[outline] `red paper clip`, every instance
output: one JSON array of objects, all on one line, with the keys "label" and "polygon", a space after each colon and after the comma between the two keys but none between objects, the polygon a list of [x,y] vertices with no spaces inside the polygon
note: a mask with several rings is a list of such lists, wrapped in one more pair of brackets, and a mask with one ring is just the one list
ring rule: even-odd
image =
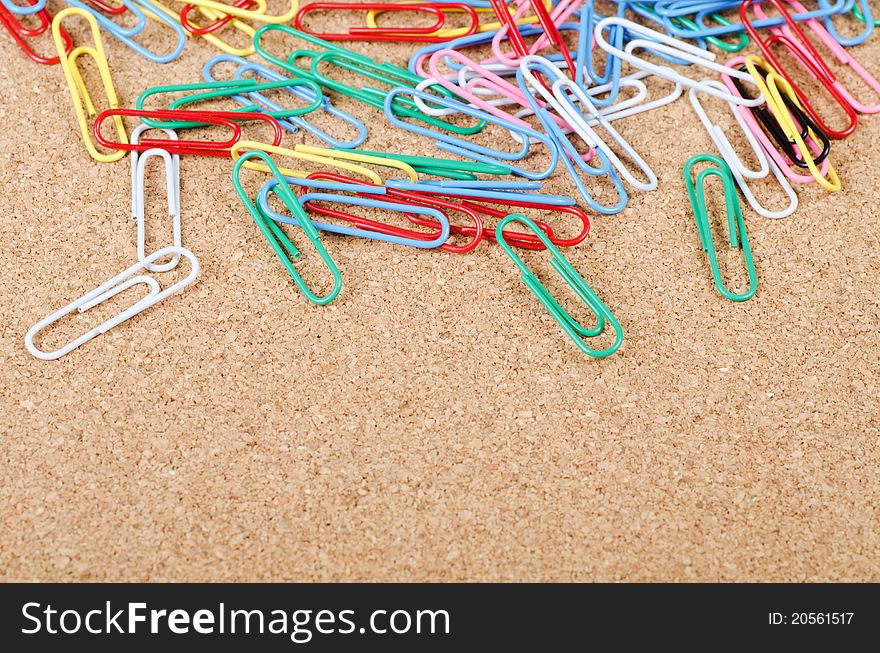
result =
[{"label": "red paper clip", "polygon": [[[397,4],[393,3],[359,3],[315,2],[300,8],[295,17],[294,22],[296,29],[325,40],[422,42],[429,43],[448,41],[448,36],[437,34],[445,24],[445,12],[454,10],[467,13],[472,23],[458,36],[467,36],[475,33],[479,26],[479,18],[473,7],[464,3],[454,2],[440,4],[420,3]],[[427,13],[436,17],[437,23],[428,27],[350,27],[346,33],[311,33],[302,25],[307,13],[317,10],[354,11],[409,12]]]},{"label": "red paper clip", "polygon": [[[410,204],[437,209],[447,215],[451,211],[462,213],[473,221],[473,226],[457,227],[468,231],[469,240],[463,244],[457,245],[448,242],[441,245],[438,249],[452,253],[467,253],[475,249],[484,236],[483,223],[476,211],[449,201],[415,192],[386,188],[385,197],[392,198],[403,204]],[[380,233],[413,239],[431,240],[437,237],[440,227],[434,220],[407,213],[403,213],[410,221],[421,226],[437,228],[434,234],[413,231],[380,223],[330,208],[320,207],[307,203],[309,210],[315,213],[348,221],[359,227]],[[317,172],[308,175],[307,179],[331,181],[350,184],[373,185],[340,174],[329,172]],[[306,187],[300,187],[299,195],[309,191]],[[354,193],[364,197],[376,197],[365,193]],[[454,234],[453,227],[450,220],[450,232]]]},{"label": "red paper clip", "polygon": [[[835,85],[837,78],[779,0],[767,0],[780,12],[790,31],[800,44],[796,43],[780,30],[773,30],[773,35],[766,39],[762,39],[757,29],[752,25],[747,16],[748,10],[756,0],[744,0],[739,8],[740,18],[750,36],[758,46],[767,62],[788,81],[806,111],[824,133],[833,138],[843,138],[853,133],[857,125],[858,118],[854,109]],[[776,43],[782,43],[811,76],[821,83],[847,115],[850,124],[842,130],[835,130],[829,127],[809,102],[805,94],[795,83],[790,75],[781,65],[771,50],[771,46]]]},{"label": "red paper clip", "polygon": [[[530,208],[546,212],[557,212],[575,216],[581,221],[582,227],[581,232],[571,238],[559,238],[547,223],[535,220],[535,224],[546,233],[549,240],[555,245],[562,247],[571,247],[584,241],[589,234],[590,224],[588,215],[577,206],[559,206],[547,204],[540,204],[510,200],[482,199],[478,200],[462,199],[458,205],[461,208],[467,208],[481,215],[501,219],[513,212],[494,208],[486,204],[507,207]],[[544,246],[534,234],[516,231],[504,231],[504,238],[512,246],[524,249],[543,250]],[[470,227],[456,227],[451,229],[452,233],[468,236],[473,234]],[[485,229],[483,239],[496,243],[495,229]],[[411,220],[418,224],[423,224],[426,218],[414,215]],[[456,197],[451,189],[441,194],[448,197]]]},{"label": "red paper clip", "polygon": [[87,3],[90,4],[97,9],[111,15],[121,15],[127,11],[127,7],[124,5],[120,5],[116,6],[107,4],[101,0],[83,0]]},{"label": "red paper clip", "polygon": [[[0,20],[25,54],[36,63],[46,65],[54,65],[60,62],[59,56],[49,57],[41,55],[31,48],[26,39],[42,35],[51,26],[53,15],[45,8],[33,14],[38,20],[38,24],[34,27],[29,28],[24,26],[18,18],[0,2]],[[60,27],[60,35],[64,42],[65,52],[68,56],[73,48],[72,40],[64,29]],[[38,0],[28,0],[31,6],[36,4]]]},{"label": "red paper clip", "polygon": [[[572,75],[576,69],[569,51],[559,30],[554,22],[542,0],[529,0],[535,14],[545,33],[546,38],[551,44],[555,45],[562,55]],[[498,19],[507,29],[507,37],[517,55],[521,57],[529,55],[529,50],[520,32],[515,19],[509,10],[506,0],[490,0],[491,6]]]},{"label": "red paper clip", "polygon": [[[96,117],[93,127],[93,133],[96,141],[105,148],[133,151],[144,151],[151,148],[162,148],[173,154],[190,154],[225,157],[231,155],[230,148],[241,139],[241,128],[238,121],[259,120],[271,124],[274,131],[273,146],[279,146],[282,138],[282,131],[278,122],[272,117],[262,113],[246,112],[193,111],[177,110],[144,110],[117,108],[103,111]],[[233,137],[226,141],[172,140],[170,139],[141,138],[138,143],[122,143],[110,141],[102,136],[101,127],[104,120],[114,116],[124,116],[146,118],[162,121],[173,121],[196,122],[229,127],[233,132]]]},{"label": "red paper clip", "polygon": [[[199,36],[212,33],[229,23],[235,16],[227,14],[213,22],[203,27],[198,27],[191,24],[188,17],[190,12],[197,8],[195,4],[187,4],[180,10],[180,21],[185,30],[195,36]],[[241,9],[248,9],[255,4],[254,0],[235,0],[231,5]]]}]

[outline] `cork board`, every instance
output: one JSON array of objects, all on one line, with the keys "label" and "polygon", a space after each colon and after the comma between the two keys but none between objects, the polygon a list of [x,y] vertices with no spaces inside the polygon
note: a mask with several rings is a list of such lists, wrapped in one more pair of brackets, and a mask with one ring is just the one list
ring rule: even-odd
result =
[{"label": "cork board", "polygon": [[[814,187],[798,187],[800,209],[790,218],[773,222],[743,210],[760,278],[753,300],[736,305],[717,295],[702,254],[680,172],[687,157],[713,149],[686,99],[617,125],[659,174],[659,190],[632,193],[628,208],[616,216],[593,215],[590,238],[565,254],[620,319],[627,337],[619,353],[600,362],[580,355],[531,295],[499,248],[486,242],[466,257],[334,236],[323,238],[345,279],[341,297],[325,309],[309,305],[295,289],[233,193],[227,160],[187,157],[182,162],[183,241],[200,259],[203,270],[195,285],[54,363],[35,360],[24,350],[23,334],[36,321],[127,267],[136,257],[127,161],[98,165],[83,149],[60,68],[36,66],[22,57],[4,33],[0,70],[2,237],[0,337],[0,577],[4,580],[301,580],[461,581],[466,580],[878,580],[878,324],[880,118],[864,115],[853,137],[833,144],[832,155],[845,189],[833,196]],[[145,86],[199,80],[201,64],[217,50],[193,40],[180,59],[164,67],[147,63],[117,41],[104,37],[121,104],[130,105]],[[361,107],[372,148],[434,155],[430,144],[387,127],[381,114]],[[361,44],[356,48],[402,64],[409,49],[398,44]],[[880,38],[851,50],[870,70],[880,72]],[[562,170],[545,185],[549,193],[575,190]],[[525,256],[555,289],[545,256]],[[304,274],[320,282],[321,268],[304,262]],[[158,225],[162,195],[149,201]],[[54,341],[87,324],[82,317]],[[82,25],[72,25],[74,39],[84,39]],[[168,35],[151,25],[156,44]],[[298,133],[284,144],[312,141]],[[737,257],[724,267],[736,276]]]}]

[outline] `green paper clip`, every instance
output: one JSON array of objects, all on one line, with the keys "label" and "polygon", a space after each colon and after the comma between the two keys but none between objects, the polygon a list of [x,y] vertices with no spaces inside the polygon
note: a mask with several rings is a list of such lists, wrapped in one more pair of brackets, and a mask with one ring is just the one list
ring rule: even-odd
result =
[{"label": "green paper clip", "polygon": [[[620,323],[576,270],[559,251],[543,231],[528,217],[518,214],[511,214],[502,219],[496,227],[496,238],[498,243],[522,273],[521,278],[550,314],[582,352],[596,358],[604,358],[616,352],[622,344],[624,336]],[[550,263],[576,295],[587,305],[597,318],[597,325],[591,329],[584,328],[562,308],[506,241],[504,229],[511,222],[519,222],[530,230],[543,244],[552,256]],[[606,322],[611,325],[615,333],[614,342],[606,349],[596,350],[587,346],[583,339],[599,336],[605,330]]]},{"label": "green paper clip", "polygon": [[[251,150],[244,153],[236,160],[232,174],[232,182],[237,194],[265,238],[284,266],[298,288],[309,301],[317,305],[327,305],[337,297],[342,287],[341,273],[320,240],[319,234],[271,157],[266,152]],[[284,203],[320,256],[333,276],[334,282],[332,290],[324,296],[317,296],[308,287],[300,276],[291,259],[299,258],[300,252],[276,223],[266,218],[251,200],[241,183],[240,172],[245,162],[254,158],[260,158],[265,162],[278,183],[273,190]]]},{"label": "green paper clip", "polygon": [[[190,93],[172,101],[168,109],[173,110],[180,109],[184,105],[209,99],[254,93],[268,90],[301,86],[308,88],[314,95],[314,99],[306,106],[276,111],[265,111],[261,105],[253,103],[235,108],[232,112],[255,112],[264,113],[278,120],[307,114],[321,107],[324,99],[321,89],[317,84],[307,79],[286,79],[278,81],[258,82],[254,79],[235,79],[237,80],[210,81],[186,84],[161,85],[147,89],[141,93],[136,102],[136,109],[143,110],[146,99],[154,95],[180,92],[205,91],[201,93]],[[142,118],[143,122],[154,128],[175,129],[184,129],[205,126],[205,123],[189,121],[158,121],[154,119]]]},{"label": "green paper clip", "polygon": [[[285,25],[267,24],[256,30],[253,40],[255,49],[263,58],[297,77],[308,79],[325,88],[347,96],[384,112],[384,104],[387,91],[367,85],[357,88],[334,79],[320,71],[320,64],[332,65],[393,88],[402,86],[414,88],[425,80],[405,68],[386,62],[380,63],[369,57]],[[423,113],[411,99],[398,96],[393,104],[395,114],[414,119],[459,135],[473,135],[483,130],[487,123],[481,119],[471,126],[461,126]],[[266,32],[282,32],[324,49],[322,53],[299,49],[293,51],[286,61],[271,54],[262,46],[261,39]],[[427,89],[443,97],[453,97],[453,92],[435,84]],[[296,59],[308,58],[312,61],[308,70],[295,64]]]},{"label": "green paper clip", "polygon": [[[757,277],[749,245],[735,183],[728,165],[719,156],[708,154],[700,154],[691,157],[684,166],[683,173],[703,249],[708,257],[716,288],[722,296],[733,301],[745,301],[753,297],[757,288]],[[743,293],[737,294],[725,289],[718,264],[716,250],[712,239],[705,199],[705,182],[709,176],[715,176],[722,180],[727,214],[727,219],[731,248],[741,248],[744,256],[749,279],[749,289]],[[692,167],[699,162],[710,162],[716,167],[707,167],[698,174],[695,183],[692,177]]]}]

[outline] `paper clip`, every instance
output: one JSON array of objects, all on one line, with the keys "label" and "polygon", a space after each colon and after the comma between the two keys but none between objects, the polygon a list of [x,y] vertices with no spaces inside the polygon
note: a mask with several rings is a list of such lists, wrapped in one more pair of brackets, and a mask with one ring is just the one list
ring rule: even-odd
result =
[{"label": "paper clip", "polygon": [[[186,287],[196,279],[200,270],[199,262],[193,253],[182,247],[166,247],[137,262],[122,272],[63,308],[51,314],[30,328],[24,338],[25,346],[32,355],[41,360],[57,360],[97,336],[103,334],[130,318]],[[109,319],[55,351],[47,352],[37,347],[33,342],[39,333],[62,318],[76,311],[81,313],[100,304],[139,283],[145,284],[150,289],[147,295],[114,317]],[[154,277],[137,273],[146,268],[155,261],[170,256],[182,256],[190,260],[191,272],[184,278],[163,290]]]},{"label": "paper clip", "polygon": [[[386,242],[425,249],[436,248],[442,245],[448,240],[450,233],[449,219],[440,211],[433,208],[387,201],[377,199],[373,196],[355,196],[318,192],[307,192],[299,197],[300,204],[310,212],[350,222],[358,226],[351,227],[314,221],[311,222],[318,230],[350,236]],[[347,212],[314,205],[313,202],[338,203],[371,208],[379,210],[424,215],[434,218],[441,226],[438,234],[427,234],[409,231],[360,217]],[[258,199],[258,205],[263,214],[275,221],[300,226],[296,217],[286,216],[273,211],[268,203],[268,193],[279,183],[273,179],[261,189]]]},{"label": "paper clip", "polygon": [[288,10],[285,14],[277,15],[269,15],[259,9],[259,2],[257,10],[250,10],[241,8],[212,0],[178,0],[204,8],[212,9],[221,14],[230,15],[243,19],[270,24],[276,24],[289,23],[294,19],[299,7],[299,0],[290,0],[290,6]]},{"label": "paper clip", "polygon": [[[327,305],[337,297],[342,287],[341,275],[335,263],[321,242],[319,234],[272,159],[267,153],[259,150],[251,150],[241,155],[235,163],[232,174],[232,182],[237,194],[262,234],[285,268],[297,287],[307,300],[316,305]],[[300,252],[276,223],[266,218],[252,201],[243,187],[240,178],[242,167],[253,158],[260,158],[278,183],[272,190],[284,203],[291,215],[297,218],[299,227],[316,250],[333,277],[333,287],[326,295],[319,296],[312,292],[306,284],[291,261],[300,257]]]},{"label": "paper clip", "polygon": [[[309,97],[309,105],[289,109],[266,110],[257,103],[253,102],[233,111],[235,113],[259,112],[278,120],[305,115],[322,106],[323,96],[320,87],[310,80],[283,78],[259,84],[254,78],[156,86],[145,90],[139,96],[136,103],[136,108],[142,110],[146,99],[156,94],[203,91],[199,93],[189,93],[172,101],[169,106],[168,110],[177,110],[188,104],[221,97],[232,97],[247,93],[257,93],[261,91],[276,89],[290,90],[299,87],[304,87],[309,93],[305,96],[295,93],[291,93],[298,99]],[[174,129],[201,126],[197,123],[185,122],[164,123],[162,126]]]},{"label": "paper clip", "polygon": [[[253,141],[240,141],[231,148],[231,158],[238,160],[243,150],[257,150],[276,155],[319,164],[327,167],[331,167],[362,175],[377,185],[383,185],[383,180],[371,169],[355,164],[329,157],[321,156],[286,148]],[[285,177],[307,178],[312,172],[278,166],[273,162]],[[265,164],[248,160],[243,166],[249,169],[271,174],[273,169]]]},{"label": "paper clip", "polygon": [[[300,179],[288,179],[288,182],[304,186],[311,186],[322,182],[328,190],[359,193],[365,195],[381,194],[402,204],[414,204],[436,209],[446,214],[450,224],[450,232],[459,234],[466,230],[469,238],[464,244],[443,243],[437,249],[453,253],[467,253],[475,248],[483,237],[483,224],[477,212],[452,202],[416,193],[408,192],[382,186],[362,186],[354,179],[330,172],[317,172],[309,175],[306,180]],[[359,225],[373,231],[391,234],[406,238],[430,240],[434,235],[404,229],[360,218],[344,213],[340,213],[336,216],[354,221]],[[439,223],[412,213],[404,213],[408,220],[415,224],[439,230],[443,226]],[[474,226],[456,227],[452,225],[448,215],[451,211],[461,213],[473,221]],[[337,214],[331,209],[316,207],[315,212],[331,215]],[[261,194],[260,207],[265,211],[264,203]]]},{"label": "paper clip", "polygon": [[[137,173],[138,165],[138,158],[140,154],[137,150],[132,150],[130,154],[131,167],[132,209],[131,219],[134,221],[138,219],[138,215],[136,211],[138,204],[137,190],[139,186],[143,187],[143,181],[138,179]],[[180,158],[178,154],[172,154],[172,174],[170,178],[166,176],[168,180],[169,188],[174,188],[176,195],[174,201],[179,210],[180,203]],[[140,124],[133,129],[129,137],[131,143],[138,143],[142,133],[153,128],[145,124]],[[176,132],[170,129],[161,129],[171,140],[177,140]]]},{"label": "paper clip", "polygon": [[47,0],[27,0],[30,4],[27,6],[18,5],[10,0],[0,0],[0,10],[5,9],[8,13],[20,15],[24,15],[39,14],[46,8]]},{"label": "paper clip", "polygon": [[[213,33],[228,24],[235,19],[235,15],[222,13],[203,6],[198,8],[196,4],[190,3],[185,5],[179,12],[180,24],[191,34],[195,36],[202,36]],[[258,11],[265,12],[267,6],[265,0],[235,0],[231,5],[240,9],[251,9],[256,5]],[[209,18],[213,19],[212,23],[202,27],[192,25],[189,18],[189,14],[196,9]]]},{"label": "paper clip", "polygon": [[[55,16],[52,23],[53,37],[63,71],[65,76],[84,143],[90,155],[99,162],[112,162],[120,160],[125,155],[123,151],[117,151],[110,154],[101,153],[96,148],[91,136],[87,119],[95,115],[96,109],[76,63],[79,56],[88,55],[93,59],[98,69],[109,106],[114,109],[119,105],[97,23],[93,15],[83,9],[70,7],[64,9]],[[73,15],[83,17],[89,24],[93,36],[94,46],[79,46],[67,54],[69,40],[61,36],[61,23],[67,17]],[[114,122],[121,143],[127,143],[127,137],[121,117],[115,117]]]},{"label": "paper clip", "polygon": [[[172,220],[173,240],[173,247],[179,249],[181,245],[181,222],[179,200],[180,195],[179,182],[179,170],[175,167],[172,155],[163,149],[153,148],[143,152],[136,160],[136,170],[131,171],[135,184],[132,189],[134,202],[132,212],[137,221],[137,243],[138,259],[142,261],[146,260],[145,245],[145,208],[144,187],[145,165],[150,158],[158,156],[162,158],[164,163],[166,180],[168,212]],[[149,263],[145,264],[146,269],[155,272],[162,272],[172,270],[178,263],[180,254],[175,254],[169,262],[163,264]]]},{"label": "paper clip", "polygon": [[[776,117],[789,140],[793,141],[800,150],[810,172],[818,184],[830,192],[838,192],[841,188],[841,182],[832,164],[828,161],[827,180],[816,164],[790,113],[788,112],[782,99],[783,94],[796,104],[797,96],[793,88],[784,77],[774,72],[768,75],[766,79],[766,87],[762,90],[767,98],[767,102]],[[745,62],[749,65],[749,56]]]},{"label": "paper clip", "polygon": [[[761,144],[763,149],[786,177],[797,183],[807,184],[817,182],[812,175],[802,175],[792,170],[794,156],[792,149],[798,150],[796,143],[788,141],[786,134],[769,109],[765,106],[751,108],[737,105],[737,112],[748,128],[748,132],[755,136]],[[803,116],[803,123],[800,118],[794,118],[802,127],[801,137],[809,147],[816,163],[822,158],[819,170],[821,175],[826,175],[829,162],[823,154],[827,154],[830,144],[825,136],[815,127],[806,114],[797,114]],[[731,92],[745,95],[737,81],[723,74],[721,79]],[[749,70],[743,65],[746,59],[740,56],[728,61],[728,66]],[[771,130],[767,123],[774,126],[773,138],[777,140],[778,148],[770,141]],[[786,96],[785,106],[790,107],[799,107]],[[828,145],[824,148],[815,141],[814,135]],[[803,160],[803,167],[808,168],[807,164]],[[762,74],[762,83],[766,76]],[[760,121],[756,116],[761,116]]]},{"label": "paper clip", "polygon": [[[753,297],[757,288],[757,278],[734,181],[728,166],[720,157],[710,154],[699,154],[688,159],[683,170],[684,178],[694,215],[703,251],[708,257],[716,288],[721,295],[732,301],[745,301]],[[705,183],[709,176],[718,177],[722,182],[727,214],[727,222],[731,247],[741,249],[744,255],[749,281],[748,291],[740,293],[733,293],[726,288],[722,279],[712,238],[705,196]],[[692,169],[698,162],[707,162],[714,165],[701,171],[697,176],[695,182],[692,176]]]},{"label": "paper clip", "polygon": [[[739,10],[740,16],[750,36],[760,48],[764,58],[771,65],[775,72],[783,76],[794,91],[804,109],[827,136],[834,138],[844,138],[854,132],[858,121],[856,112],[841,92],[841,86],[830,69],[785,9],[780,0],[767,0],[781,13],[787,24],[788,30],[784,33],[774,28],[770,37],[764,40],[748,18],[748,10],[753,4],[755,0],[744,0]],[[845,128],[837,130],[831,129],[807,99],[806,94],[796,85],[788,72],[783,69],[771,48],[774,43],[782,43],[807,72],[823,86],[846,114],[849,123]],[[811,21],[820,29],[818,22]],[[756,6],[756,13],[760,9]]]},{"label": "paper clip", "polygon": [[[575,147],[550,116],[546,108],[539,103],[532,90],[537,89],[555,105],[559,104],[555,98],[534,75],[533,70],[538,70],[550,77],[556,69],[542,57],[529,57],[523,59],[517,74],[517,81],[546,132],[553,140],[562,154],[562,161],[583,200],[594,210],[603,214],[614,214],[620,212],[626,206],[628,199],[627,192],[614,169],[606,151],[602,149],[595,150],[600,164],[597,168],[587,164],[583,156]],[[618,196],[618,201],[610,206],[600,204],[592,195],[581,177],[580,173],[593,177],[608,176]],[[566,111],[557,106],[557,111],[566,118]],[[587,142],[588,146],[592,147],[591,143]]]},{"label": "paper clip", "polygon": [[[434,139],[437,148],[484,163],[506,165],[513,174],[534,180],[539,180],[549,177],[555,169],[558,161],[559,155],[556,145],[550,138],[530,128],[512,124],[485,112],[448,98],[433,95],[411,88],[398,87],[388,92],[385,102],[385,117],[396,127]],[[485,122],[497,125],[510,132],[521,145],[519,151],[510,153],[488,148],[466,140],[405,122],[396,116],[393,109],[394,99],[400,95],[408,95],[421,98],[447,108],[451,108]],[[510,162],[522,159],[529,153],[530,145],[533,141],[541,142],[548,148],[551,160],[549,164],[544,170],[535,172],[514,165]]]},{"label": "paper clip", "polygon": [[[53,19],[52,14],[44,7],[25,15],[35,15],[39,22],[36,27],[27,28],[4,4],[0,3],[0,21],[22,50],[30,59],[36,63],[44,65],[53,65],[59,63],[61,56],[47,57],[38,53],[30,46],[28,39],[43,35],[49,28]],[[72,40],[65,30],[60,29],[61,38],[64,43],[64,56],[68,56],[72,50]],[[41,4],[45,7],[45,0],[28,0],[32,5],[31,9]]]},{"label": "paper clip", "polygon": [[[474,212],[481,216],[502,219],[511,213],[510,208],[527,209],[565,214],[574,216],[580,221],[581,231],[571,238],[562,238],[556,235],[551,227],[544,222],[535,221],[539,227],[555,245],[569,247],[581,243],[588,236],[590,224],[588,215],[569,198],[561,196],[506,192],[501,193],[488,191],[484,189],[473,189],[437,186],[425,183],[413,184],[392,180],[388,182],[388,194],[404,190],[424,195],[441,196],[460,200],[458,206]],[[514,246],[526,249],[540,250],[544,247],[536,236],[522,232],[511,231],[505,233],[506,240]],[[473,232],[471,228],[452,226],[452,234],[471,236]],[[487,228],[484,232],[484,239],[495,242],[495,231]],[[504,207],[500,209],[488,205]]]},{"label": "paper clip", "polygon": [[474,173],[489,175],[507,175],[511,173],[509,166],[482,163],[473,161],[462,161],[432,157],[378,152],[359,149],[360,150],[350,150],[359,153],[393,159],[407,163],[418,173],[463,180],[476,180]]},{"label": "paper clip", "polygon": [[[783,94],[782,100],[785,110],[800,129],[801,138],[806,141],[810,139],[822,148],[812,153],[813,162],[817,164],[825,160],[830,152],[830,141],[814,121],[801,107],[796,97],[791,98]],[[793,165],[802,168],[808,168],[807,161],[797,156],[797,147],[794,141],[790,139],[768,103],[766,106],[751,107],[750,110],[763,126],[765,132],[771,136]],[[767,63],[755,56],[751,55],[742,59],[743,64],[740,69],[751,73],[762,88],[766,88],[766,78],[771,72],[775,72]],[[737,79],[732,81],[738,92],[744,96],[746,92]]]},{"label": "paper clip", "polygon": [[[205,7],[197,7],[201,13],[210,19],[215,19],[219,22],[228,18],[230,26],[237,31],[245,35],[248,44],[243,47],[236,47],[225,41],[215,34],[216,29],[205,32],[205,28],[200,28],[200,33],[191,32],[182,19],[183,11],[189,12],[186,8],[194,5],[186,4],[180,13],[160,3],[154,3],[154,8],[182,26],[186,32],[203,39],[228,54],[245,57],[254,53],[253,40],[255,29],[238,18],[227,15]],[[253,0],[242,0],[247,3]],[[217,23],[212,23],[209,28]]]},{"label": "paper clip", "polygon": [[[872,12],[868,0],[858,0],[853,5],[852,14],[859,20],[865,24],[865,28],[859,36],[851,37],[843,37],[837,32],[832,19],[832,15],[827,15],[823,19],[826,29],[838,44],[849,47],[861,44],[870,37],[878,23],[877,21],[873,21]],[[869,16],[870,20],[865,20],[865,14]]]},{"label": "paper clip", "polygon": [[[475,10],[464,2],[425,3],[409,2],[400,4],[391,3],[313,2],[300,8],[294,20],[294,27],[299,30],[325,40],[421,42],[440,42],[447,41],[448,37],[437,32],[441,32],[446,20],[445,12],[455,10],[466,13],[470,19],[470,24],[466,29],[466,35],[475,33],[479,26],[479,19]],[[406,12],[425,13],[436,17],[436,23],[428,27],[380,27],[376,26],[350,27],[346,33],[321,33],[309,32],[303,25],[305,17],[313,11],[353,11]]]},{"label": "paper clip", "polygon": [[[764,102],[762,97],[747,100],[729,92],[720,90],[677,72],[668,66],[660,66],[633,55],[635,49],[644,49],[665,54],[717,73],[725,73],[749,83],[754,83],[750,75],[736,70],[729,69],[715,61],[715,55],[696,46],[643,26],[626,19],[617,17],[610,17],[602,20],[595,26],[594,35],[596,43],[606,52],[628,62],[637,68],[667,79],[689,88],[696,88],[701,91],[728,101],[747,106],[756,106]],[[644,37],[630,40],[625,49],[621,49],[605,40],[604,30],[616,25],[626,29],[630,32]]]},{"label": "paper clip", "polygon": [[[123,27],[108,18],[96,10],[89,7],[81,0],[64,0],[70,5],[87,11],[93,15],[99,24],[117,39],[145,58],[155,63],[168,63],[178,58],[184,49],[186,38],[186,33],[178,21],[168,16],[167,12],[163,11],[151,0],[118,0],[136,17],[137,23],[132,27]],[[155,54],[133,38],[145,29],[146,21],[145,10],[158,21],[170,27],[175,34],[177,41],[171,52],[163,55]]]},{"label": "paper clip", "polygon": [[[505,217],[496,227],[496,240],[522,274],[521,279],[546,309],[563,330],[582,352],[594,358],[604,358],[616,352],[622,343],[624,335],[620,323],[582,277],[531,219],[520,214],[512,214]],[[580,300],[593,312],[597,319],[597,325],[591,329],[586,328],[579,324],[555,299],[505,240],[504,228],[511,222],[519,222],[530,230],[541,242],[551,255],[550,263]],[[607,348],[599,350],[589,347],[583,339],[595,337],[603,333],[606,323],[610,324],[615,334],[614,342]]]},{"label": "paper clip", "polygon": [[[792,187],[779,167],[772,159],[768,160],[756,136],[751,132],[734,104],[728,103],[730,109],[743,132],[759,164],[759,170],[755,171],[747,167],[738,156],[721,126],[712,122],[699,100],[697,89],[690,89],[689,98],[693,108],[722,157],[730,169],[741,191],[753,209],[762,216],[771,219],[780,219],[792,214],[798,206],[798,198]],[[790,201],[788,207],[779,211],[772,211],[763,207],[757,200],[748,185],[746,179],[760,179],[766,177],[771,171]],[[703,80],[710,85],[722,84],[716,80]]]},{"label": "paper clip", "polygon": [[[509,13],[506,0],[489,0],[502,26],[493,42],[494,46],[501,37],[506,35],[516,53],[520,58],[534,53],[538,48],[531,49],[527,47],[516,23],[516,20],[527,4],[523,1],[519,10],[513,16]],[[541,0],[528,0],[544,32],[543,37],[551,44],[557,47],[570,71],[575,71],[575,66],[570,53],[556,24]],[[562,0],[556,8],[562,7],[558,17],[559,23],[581,4],[581,0]],[[519,61],[506,58],[497,47],[493,47],[496,56],[502,61],[511,65],[517,65]],[[568,14],[562,13],[569,7],[571,8]]]},{"label": "paper clip", "polygon": [[[94,121],[93,132],[96,141],[103,146],[114,149],[143,151],[155,147],[167,150],[173,154],[187,154],[225,157],[231,155],[231,150],[241,137],[241,128],[237,121],[261,121],[271,125],[274,133],[273,145],[280,144],[282,136],[281,127],[275,119],[265,114],[210,111],[157,110],[111,109],[100,113]],[[123,116],[138,117],[151,127],[164,128],[177,122],[185,124],[189,123],[226,126],[232,130],[232,137],[225,141],[177,140],[169,139],[141,139],[139,143],[112,142],[107,139],[101,134],[101,124],[109,117],[117,118]]]},{"label": "paper clip", "polygon": [[[322,95],[320,109],[330,115],[336,117],[357,130],[357,136],[348,140],[340,140],[300,116],[292,117],[279,121],[282,127],[294,133],[302,128],[333,147],[354,148],[364,142],[368,134],[366,126],[357,118],[333,105],[330,100]],[[217,81],[212,74],[212,70],[220,61],[238,64],[234,77],[241,80],[247,72],[270,81],[282,81],[284,76],[265,66],[250,62],[243,58],[230,55],[218,55],[207,61],[203,68],[203,76],[210,81]],[[281,106],[260,93],[248,92],[246,96],[231,96],[234,100],[245,106],[256,103],[272,111],[282,110]],[[306,101],[310,101],[310,92],[306,89],[293,86],[285,89]]]}]

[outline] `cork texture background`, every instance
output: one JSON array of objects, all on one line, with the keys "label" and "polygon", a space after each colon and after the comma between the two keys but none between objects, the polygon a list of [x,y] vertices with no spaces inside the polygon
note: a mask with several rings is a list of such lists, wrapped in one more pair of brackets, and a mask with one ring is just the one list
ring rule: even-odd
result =
[{"label": "cork texture background", "polygon": [[[682,180],[682,165],[692,154],[715,151],[685,96],[663,109],[614,123],[659,175],[658,191],[632,191],[628,208],[613,217],[591,213],[592,229],[585,243],[564,252],[621,321],[626,339],[617,355],[596,361],[581,354],[535,300],[499,247],[487,242],[466,256],[327,235],[322,240],[344,274],[343,292],[329,307],[312,307],[298,292],[232,191],[229,159],[182,157],[183,243],[199,257],[203,273],[194,285],[53,363],[36,360],[25,349],[22,338],[30,326],[136,261],[128,160],[103,165],[87,157],[60,68],[33,65],[3,32],[0,71],[0,239],[4,253],[0,289],[0,577],[4,580],[170,581],[269,580],[287,581],[880,580],[878,365],[880,361],[880,209],[880,116],[862,116],[854,136],[831,146],[844,191],[833,195],[813,186],[797,186],[800,208],[787,220],[765,220],[743,203],[760,284],[754,299],[735,305],[715,292]],[[110,66],[122,106],[130,106],[148,85],[200,81],[202,62],[219,51],[192,39],[180,59],[165,66],[151,64],[105,33]],[[357,114],[370,128],[369,149],[437,155],[430,141],[389,127],[380,112],[331,97]],[[148,167],[150,250],[169,240],[161,177],[155,164]],[[46,348],[89,328],[139,292],[46,331]],[[541,252],[523,255],[579,318],[589,315],[564,293]],[[404,65],[411,45],[361,43],[353,48]],[[728,253],[720,226],[714,235],[732,286],[744,277],[739,256]],[[880,37],[850,51],[870,70],[880,74]],[[328,280],[305,247],[302,275],[318,288]],[[547,192],[576,192],[562,168],[544,185]],[[168,30],[150,23],[149,41],[168,45]],[[753,186],[760,197],[781,202],[766,179]],[[89,43],[82,20],[69,23],[76,43]],[[320,142],[301,133],[285,136],[284,145]],[[712,117],[725,121],[726,105],[711,101]],[[551,215],[547,221],[565,232],[571,220]],[[245,180],[254,194],[261,180],[255,172]],[[339,28],[346,20],[336,15],[320,24]],[[854,23],[840,16],[841,32]]]}]

